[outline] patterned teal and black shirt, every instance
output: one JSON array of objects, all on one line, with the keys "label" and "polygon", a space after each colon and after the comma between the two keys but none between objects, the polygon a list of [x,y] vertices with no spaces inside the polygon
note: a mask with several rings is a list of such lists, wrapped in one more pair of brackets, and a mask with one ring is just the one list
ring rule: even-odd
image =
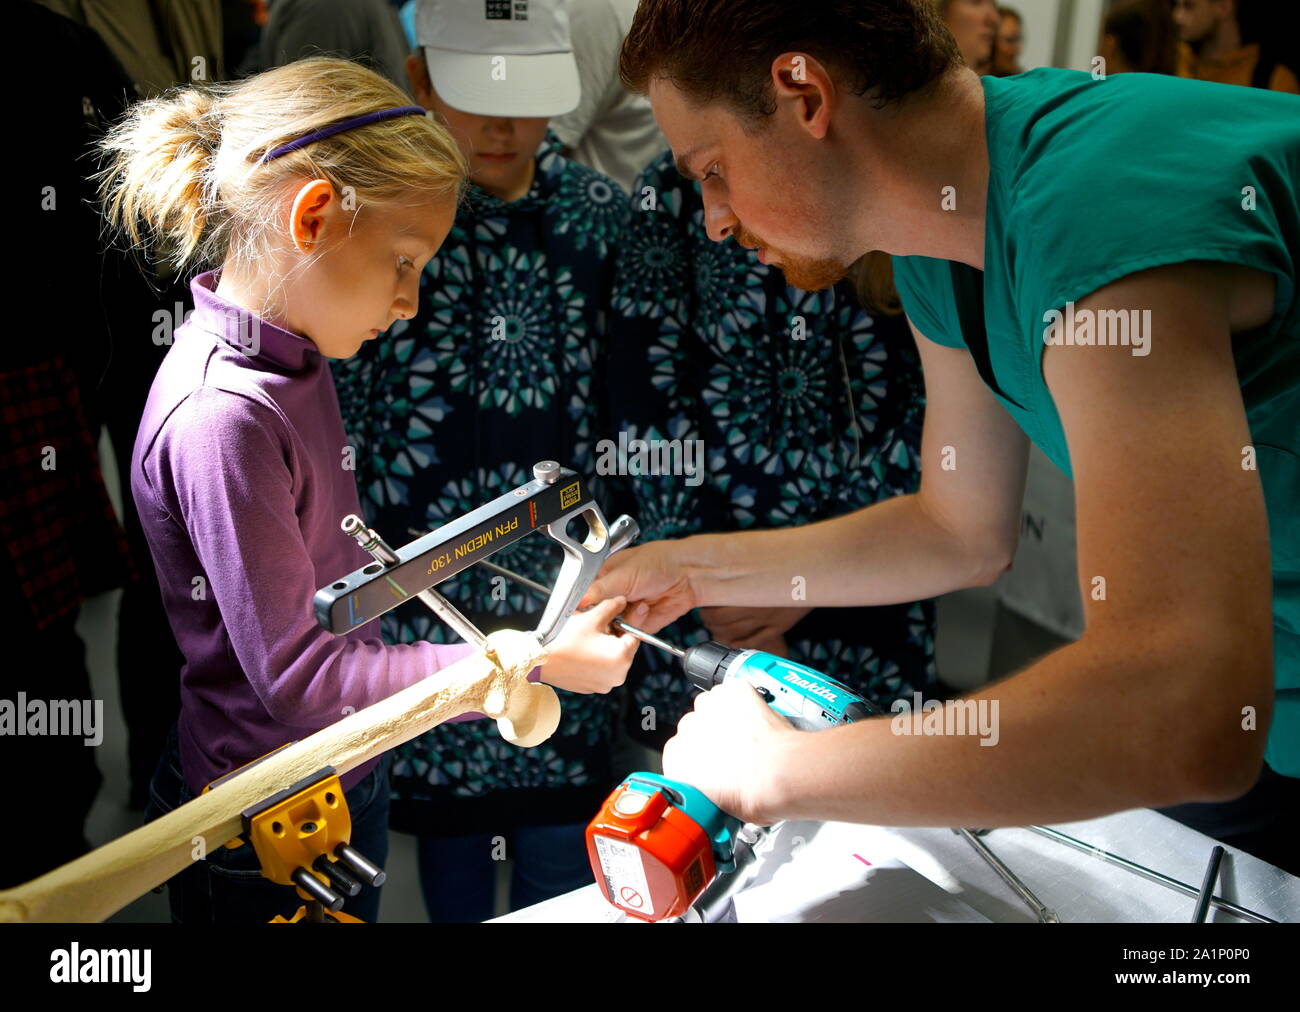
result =
[{"label": "patterned teal and black shirt", "polygon": [[[612,520],[619,507],[593,471],[592,444],[602,423],[598,409],[616,240],[627,229],[627,195],[606,176],[561,156],[554,134],[538,150],[534,182],[526,196],[508,204],[472,187],[446,241],[423,271],[419,311],[334,368],[347,431],[357,447],[357,478],[367,520],[393,545],[408,541],[531,479],[534,462],[553,458],[589,477],[589,486]],[[521,749],[502,741],[492,720],[442,725],[395,750],[392,825],[427,836],[506,831],[516,826],[586,821],[612,787],[608,753],[622,694],[580,695],[560,691],[563,719],[555,736],[536,748]],[[476,567],[439,587],[483,629],[534,627],[542,603],[532,592]],[[455,641],[454,634],[423,605],[413,601],[384,616],[381,629],[387,642]],[[493,559],[549,586],[558,570],[560,549],[542,536],[531,536]]]},{"label": "patterned teal and black shirt", "polygon": [[[901,316],[873,316],[862,309],[847,282],[818,293],[789,287],[780,272],[734,242],[715,243],[706,234],[699,186],[680,177],[670,152],[646,168],[633,187],[630,230],[620,245],[608,358],[609,413],[630,451],[633,439],[701,440],[705,465],[702,481],[690,485],[684,475],[642,475],[627,482],[645,541],[704,532],[789,527],[835,516],[918,488],[923,391],[914,343]],[[815,609],[785,634],[791,657],[851,684],[885,708],[896,699],[935,693],[932,601],[880,607]],[[632,693],[628,730],[647,744],[662,745],[695,695],[670,657],[642,649],[627,685]],[[708,637],[693,612],[662,634],[683,644]]]}]

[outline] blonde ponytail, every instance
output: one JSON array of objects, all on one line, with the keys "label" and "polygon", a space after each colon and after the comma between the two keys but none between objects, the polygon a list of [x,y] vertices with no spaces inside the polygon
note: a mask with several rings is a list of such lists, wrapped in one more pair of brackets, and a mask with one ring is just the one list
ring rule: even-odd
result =
[{"label": "blonde ponytail", "polygon": [[137,103],[99,144],[108,161],[97,177],[104,216],[137,246],[153,246],[159,259],[177,271],[226,265],[240,273],[252,269],[269,249],[275,232],[288,226],[290,185],[314,178],[327,179],[358,208],[461,196],[469,168],[450,135],[430,116],[406,116],[335,134],[277,159],[263,162],[263,155],[278,146],[327,125],[370,112],[409,104],[409,97],[380,75],[348,60],[319,57],[294,62],[241,81],[173,90],[161,97]]},{"label": "blonde ponytail", "polygon": [[109,223],[123,230],[135,246],[146,245],[153,238],[164,251],[163,259],[179,270],[196,257],[210,216],[218,210],[211,189],[212,165],[222,137],[216,111],[217,97],[212,93],[192,88],[138,103],[129,110],[127,118],[106,137],[100,146],[111,154],[112,166],[102,177],[100,192]]}]

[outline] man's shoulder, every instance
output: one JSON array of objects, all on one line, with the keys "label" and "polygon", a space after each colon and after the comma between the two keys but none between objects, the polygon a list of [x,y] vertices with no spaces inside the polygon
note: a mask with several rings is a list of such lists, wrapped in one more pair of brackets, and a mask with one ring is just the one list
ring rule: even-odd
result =
[{"label": "man's shoulder", "polygon": [[1300,158],[1300,101],[1250,89],[1158,75],[1128,74],[1093,83],[1087,74],[1072,74],[1069,79],[1054,76],[1041,96],[993,101],[1005,115],[990,129],[991,205],[1002,235],[992,237],[1019,282],[1035,276],[1054,289],[1092,279],[1102,284],[1120,263],[1132,270],[1190,259],[1229,259],[1248,264],[1270,260],[1289,241],[1297,224],[1297,185],[1291,168]]},{"label": "man's shoulder", "polygon": [[1043,67],[1011,78],[984,78],[991,156],[1022,170],[1046,161],[1053,165],[1054,175],[1069,167],[1053,157],[1067,152],[1077,165],[1115,176],[1142,171],[1145,163],[1152,160],[1179,166],[1179,175],[1197,175],[1191,169],[1205,159],[1235,158],[1244,154],[1232,146],[1244,139],[1267,144],[1281,138],[1300,137],[1300,124],[1293,98],[1230,85],[1160,74],[1130,73],[1109,75]]},{"label": "man's shoulder", "polygon": [[1200,183],[1205,167],[1238,163],[1251,156],[1300,145],[1300,107],[1292,96],[1162,74],[1127,73],[1107,76],[1047,67],[1004,79],[985,78],[990,157],[1012,172],[1026,172],[1045,165],[1042,181],[1069,180],[1071,173],[1098,173],[1110,178],[1146,175],[1153,164]]}]

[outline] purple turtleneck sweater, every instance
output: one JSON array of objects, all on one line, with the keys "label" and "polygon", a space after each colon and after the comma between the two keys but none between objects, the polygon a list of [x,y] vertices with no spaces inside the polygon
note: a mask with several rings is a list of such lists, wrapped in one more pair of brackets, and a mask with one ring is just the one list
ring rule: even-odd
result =
[{"label": "purple turtleneck sweater", "polygon": [[[315,590],[373,561],[339,526],[344,515],[361,512],[353,472],[342,465],[346,440],[329,365],[311,341],[260,319],[215,295],[219,272],[210,271],[190,282],[196,310],[178,329],[151,388],[134,448],[129,481],[157,572],[169,621],[186,661],[181,673],[180,749],[184,777],[191,791],[291,740],[300,739],[433,673],[472,651],[468,645],[440,646],[425,642],[385,646],[373,624],[337,637],[319,626],[311,610]],[[376,758],[340,778],[345,791],[374,769]]]}]

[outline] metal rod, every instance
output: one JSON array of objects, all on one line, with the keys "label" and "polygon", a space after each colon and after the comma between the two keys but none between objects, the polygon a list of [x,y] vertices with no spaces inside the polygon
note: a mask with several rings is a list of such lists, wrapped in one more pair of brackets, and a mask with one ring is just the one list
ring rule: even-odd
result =
[{"label": "metal rod", "polygon": [[679,658],[685,658],[685,651],[662,639],[628,624],[621,617],[616,617],[610,622],[611,627],[621,630],[630,634],[636,639],[665,651]]},{"label": "metal rod", "polygon": [[990,848],[969,829],[957,828],[952,831],[965,838],[977,852],[997,873],[1033,910],[1040,923],[1059,923],[1059,919],[1053,910],[1048,907],[992,852]]},{"label": "metal rod", "polygon": [[[1114,854],[1085,843],[1056,830],[1041,826],[1029,826],[1024,828],[1057,842],[1118,866],[1133,873],[1190,896],[1197,896],[1197,891],[1194,887]],[[1279,923],[1273,919],[1219,897],[1211,896],[1209,901],[1210,905],[1239,917],[1259,923]]]},{"label": "metal rod", "polygon": [[[630,625],[620,618],[615,618],[609,623],[612,627],[628,633],[637,639],[681,658],[685,656],[685,651],[649,633]],[[549,596],[550,592],[545,586],[511,570],[485,559],[478,564],[544,596]]]},{"label": "metal rod", "polygon": [[348,844],[340,843],[335,848],[334,855],[351,873],[371,887],[378,887],[383,885],[386,880],[386,872]]},{"label": "metal rod", "polygon": [[331,861],[327,855],[322,854],[313,862],[312,867],[326,876],[331,882],[335,890],[348,897],[354,897],[360,894],[363,885],[344,870],[341,864],[335,861]]},{"label": "metal rod", "polygon": [[1192,923],[1203,923],[1206,919],[1210,899],[1218,878],[1220,865],[1224,854],[1224,848],[1220,845],[1216,845],[1212,851],[1195,908]]},{"label": "metal rod", "polygon": [[489,570],[497,573],[514,581],[544,597],[550,597],[551,590],[542,584],[488,560],[482,560],[478,564]]},{"label": "metal rod", "polygon": [[338,911],[344,903],[344,896],[331,889],[322,883],[304,867],[297,867],[290,875],[292,881],[305,892],[308,893],[326,909],[330,911]]},{"label": "metal rod", "polygon": [[449,601],[439,593],[429,588],[415,595],[465,640],[491,659],[495,661],[496,653],[482,632]]}]

